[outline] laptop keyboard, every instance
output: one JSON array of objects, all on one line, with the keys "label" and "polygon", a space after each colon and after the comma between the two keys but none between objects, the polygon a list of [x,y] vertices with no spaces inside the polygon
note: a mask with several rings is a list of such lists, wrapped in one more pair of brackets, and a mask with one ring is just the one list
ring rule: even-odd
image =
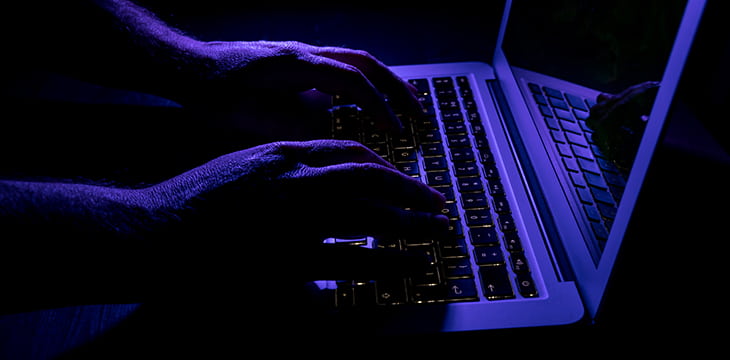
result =
[{"label": "laptop keyboard", "polygon": [[467,76],[411,79],[407,80],[417,88],[425,116],[415,118],[400,116],[405,129],[401,134],[395,135],[377,130],[371,120],[354,105],[336,103],[332,110],[333,138],[359,141],[393,164],[402,172],[431,186],[444,194],[447,200],[443,213],[450,218],[449,235],[443,238],[401,239],[364,238],[360,239],[328,239],[329,242],[393,249],[424,255],[431,263],[426,271],[409,277],[375,280],[334,280],[335,304],[340,308],[358,306],[416,304],[473,301],[497,301],[538,295],[498,169],[495,163]]},{"label": "laptop keyboard", "polygon": [[593,142],[591,136],[593,132],[586,124],[590,107],[595,104],[592,100],[582,98],[572,94],[530,82],[528,86],[550,133],[551,139],[556,147],[564,166],[570,177],[570,181],[590,223],[599,247],[603,250],[610,229],[616,214],[617,207],[625,186],[625,179],[613,163],[608,160]]}]

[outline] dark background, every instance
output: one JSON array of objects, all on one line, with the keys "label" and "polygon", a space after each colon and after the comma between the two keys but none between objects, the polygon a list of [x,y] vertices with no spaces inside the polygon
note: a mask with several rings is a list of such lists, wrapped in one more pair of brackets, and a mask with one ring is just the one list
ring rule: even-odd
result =
[{"label": "dark background", "polygon": [[[727,285],[722,256],[727,235],[726,222],[728,193],[725,178],[728,168],[723,156],[707,153],[697,141],[686,140],[688,147],[667,146],[661,148],[662,157],[653,169],[635,216],[619,270],[597,323],[556,327],[388,338],[371,338],[358,333],[350,342],[333,344],[312,333],[292,333],[282,329],[271,330],[274,344],[257,346],[275,352],[304,351],[327,357],[351,356],[363,352],[399,355],[437,350],[450,354],[508,355],[515,356],[535,354],[539,345],[549,345],[548,352],[557,355],[587,352],[592,355],[631,352],[650,354],[681,349],[700,353],[708,350],[716,335],[707,329],[726,325],[726,312],[722,294]],[[167,22],[202,40],[295,40],[318,45],[342,46],[366,50],[389,65],[460,61],[489,61],[502,11],[500,2],[486,2],[486,6],[476,10],[472,1],[450,1],[445,3],[397,2],[384,5],[357,5],[334,2],[277,2],[266,6],[215,0],[193,5],[188,2],[143,0]],[[110,358],[113,354],[184,353],[191,340],[216,341],[206,346],[232,349],[233,354],[250,355],[243,339],[221,333],[226,328],[246,329],[248,317],[262,318],[267,314],[256,312],[241,316],[242,308],[213,309],[184,302],[140,309],[134,304],[116,304],[68,307],[0,316],[0,358],[45,358],[97,338],[88,348],[96,352],[94,358]],[[14,91],[25,99],[37,96],[81,103],[150,103],[169,105],[162,99],[79,83],[50,73],[17,74]],[[89,149],[69,147],[78,158],[78,169],[90,165],[100,174],[130,176],[130,182],[153,181],[129,175],[150,169],[127,167],[121,170],[83,158]],[[687,103],[711,130],[718,128],[717,121],[706,122],[711,113],[696,100]],[[713,48],[703,55],[714,65],[727,54],[727,48]],[[36,109],[37,115],[64,119],[64,109]],[[220,316],[221,323],[196,322],[197,317],[211,311]],[[98,126],[93,110],[80,117],[80,122],[90,127]],[[70,171],[51,158],[47,165],[58,172]],[[694,96],[710,100],[714,104],[727,104],[724,97]],[[146,149],[135,149],[130,158],[148,156]],[[189,324],[191,335],[169,327]],[[724,69],[717,65],[696,71],[702,73]],[[66,141],[49,136],[48,143],[60,145]],[[685,80],[704,84],[697,75]],[[124,110],[114,116],[134,116]],[[170,110],[156,107],[155,114]],[[131,160],[119,158],[117,165]],[[115,323],[122,325],[106,333]],[[151,133],[150,139],[164,133]]]}]

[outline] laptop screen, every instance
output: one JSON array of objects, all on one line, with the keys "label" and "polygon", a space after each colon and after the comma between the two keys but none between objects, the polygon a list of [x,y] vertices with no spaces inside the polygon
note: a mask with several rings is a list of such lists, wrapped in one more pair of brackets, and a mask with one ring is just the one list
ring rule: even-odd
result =
[{"label": "laptop screen", "polygon": [[[647,2],[625,1],[600,2],[576,0],[563,0],[546,2],[516,1],[512,3],[502,48],[511,65],[554,77],[611,95],[614,100],[590,99],[595,105],[586,123],[595,131],[593,139],[607,158],[617,167],[624,180],[628,178],[660,81],[664,75],[667,64],[686,5],[686,0],[654,1]],[[588,244],[594,254],[594,262],[598,263],[605,245],[599,241],[595,244]],[[620,205],[620,193],[613,192]],[[625,104],[619,108],[614,106],[619,103]]]},{"label": "laptop screen", "polygon": [[618,93],[628,87],[642,82],[661,79],[666,65],[687,0],[653,1],[646,2],[626,1],[600,1],[563,0],[546,2],[522,1],[513,2],[503,48],[512,65],[549,75],[604,92]]},{"label": "laptop screen", "polygon": [[[612,193],[617,203],[603,243],[574,230],[579,227],[567,221],[569,215],[555,221],[568,235],[559,239],[568,258],[574,276],[590,315],[594,317],[600,303],[655,149],[665,129],[666,119],[705,4],[702,0],[634,2],[627,1],[601,2],[563,0],[544,3],[521,1],[511,1],[508,23],[503,25],[500,52],[495,53],[495,66],[504,79],[513,79],[507,72],[517,73],[519,68],[557,78],[588,94],[596,94],[584,123],[590,128],[593,143],[583,146],[594,151],[594,145],[609,145],[622,151],[606,155],[625,177],[625,184],[618,196]],[[626,100],[620,111],[612,111],[605,122],[596,122],[595,110],[607,105],[606,98]],[[504,81],[509,96],[522,97],[516,83]],[[598,131],[590,122],[601,125],[611,124],[607,131]],[[600,144],[595,136],[601,132],[610,140]],[[549,191],[558,191],[552,180],[545,180]],[[520,109],[521,120],[533,117]],[[563,211],[571,211],[561,204],[554,205]],[[598,217],[599,221],[607,219],[602,212]],[[509,64],[511,70],[504,69],[504,64]],[[653,86],[634,87],[640,84]],[[536,137],[536,132],[527,134]]]}]

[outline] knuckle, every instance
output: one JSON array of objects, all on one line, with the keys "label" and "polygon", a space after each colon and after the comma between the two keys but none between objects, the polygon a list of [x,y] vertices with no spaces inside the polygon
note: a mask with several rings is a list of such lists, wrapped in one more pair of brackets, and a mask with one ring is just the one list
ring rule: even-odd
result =
[{"label": "knuckle", "polygon": [[376,59],[372,54],[365,50],[353,50],[353,54],[360,57],[367,59],[369,61],[375,61]]},{"label": "knuckle", "polygon": [[346,149],[355,150],[360,150],[369,151],[369,150],[366,146],[359,142],[352,140],[341,140],[340,143],[342,147],[342,148]]},{"label": "knuckle", "polygon": [[361,175],[373,175],[384,172],[388,172],[387,168],[381,165],[374,163],[368,162],[363,163],[355,163],[351,164],[353,170]]},{"label": "knuckle", "polygon": [[268,153],[283,155],[290,154],[300,148],[300,146],[298,143],[289,141],[276,141],[278,142],[273,142],[266,145],[266,149]]}]

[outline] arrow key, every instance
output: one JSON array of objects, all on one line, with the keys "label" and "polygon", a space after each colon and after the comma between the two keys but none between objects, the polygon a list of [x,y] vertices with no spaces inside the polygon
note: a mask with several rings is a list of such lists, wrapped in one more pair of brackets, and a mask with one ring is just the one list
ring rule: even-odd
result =
[{"label": "arrow key", "polygon": [[490,300],[514,298],[514,294],[508,272],[506,266],[502,265],[503,266],[488,266],[480,267],[479,271],[483,286],[484,295]]}]

